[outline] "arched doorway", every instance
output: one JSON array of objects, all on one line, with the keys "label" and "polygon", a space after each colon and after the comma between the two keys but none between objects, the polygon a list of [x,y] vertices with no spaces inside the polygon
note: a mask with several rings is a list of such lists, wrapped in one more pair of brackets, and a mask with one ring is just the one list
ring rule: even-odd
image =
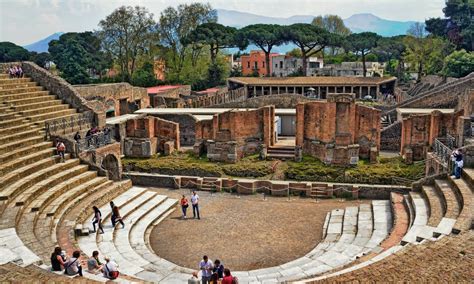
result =
[{"label": "arched doorway", "polygon": [[121,179],[120,178],[120,171],[118,159],[113,155],[109,154],[103,159],[102,164],[102,168],[103,168],[107,171],[108,175],[109,178],[116,181]]}]

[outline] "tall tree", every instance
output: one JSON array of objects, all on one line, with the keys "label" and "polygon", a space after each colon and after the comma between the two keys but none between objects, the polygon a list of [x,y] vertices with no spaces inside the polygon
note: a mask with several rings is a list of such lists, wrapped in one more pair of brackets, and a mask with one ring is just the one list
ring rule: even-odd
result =
[{"label": "tall tree", "polygon": [[183,40],[183,44],[201,44],[209,46],[211,62],[212,64],[216,64],[217,55],[221,49],[228,48],[236,46],[236,34],[237,30],[233,27],[229,27],[216,23],[205,23],[200,25],[194,30]]},{"label": "tall tree", "polygon": [[457,77],[455,78],[463,77],[469,74],[474,71],[474,52],[466,52],[466,50],[461,50],[459,51],[455,51],[445,58],[444,63],[443,71],[443,75],[451,77]]},{"label": "tall tree", "polygon": [[0,42],[0,62],[8,62],[19,61],[28,60],[29,56],[29,54],[27,50],[22,47],[10,42]]},{"label": "tall tree", "polygon": [[387,71],[393,71],[391,63],[393,59],[398,61],[396,68],[396,73],[398,78],[402,78],[403,64],[404,66],[403,59],[403,54],[405,50],[405,46],[403,42],[404,36],[396,36],[392,37],[386,37],[382,38],[378,41],[377,46],[374,50],[374,53],[377,54],[378,58],[383,61],[388,62],[387,67]]},{"label": "tall tree", "polygon": [[278,25],[268,24],[253,24],[255,25],[250,25],[243,28],[239,31],[240,45],[241,49],[248,44],[253,44],[262,50],[265,54],[265,64],[266,72],[267,76],[271,76],[271,70],[270,55],[273,47],[283,44],[285,40],[282,27]]},{"label": "tall tree", "polygon": [[167,63],[173,73],[175,80],[179,81],[181,76],[185,61],[185,57],[190,48],[192,52],[193,62],[196,62],[196,58],[201,50],[199,46],[194,45],[189,48],[187,43],[183,44],[183,40],[199,25],[205,23],[217,22],[217,11],[213,9],[209,4],[195,3],[190,4],[180,4],[177,8],[169,7],[164,10],[161,14],[158,27],[159,25],[160,44],[167,48],[172,57],[167,62]]},{"label": "tall tree", "polygon": [[314,25],[298,23],[288,26],[284,28],[284,38],[288,41],[293,42],[301,51],[302,60],[303,66],[303,75],[306,76],[307,74],[307,59],[313,55],[321,51],[325,48],[331,46],[336,46],[340,44],[340,38],[338,35],[332,34],[320,27]]},{"label": "tall tree", "polygon": [[55,62],[63,77],[69,82],[73,84],[84,84],[90,82],[90,75],[101,75],[105,70],[111,66],[111,60],[100,48],[100,40],[91,32],[85,32],[83,33],[68,33],[61,35],[59,39],[50,41],[48,50],[54,62]]},{"label": "tall tree", "polygon": [[[350,29],[346,27],[341,17],[340,17],[336,15],[326,15],[324,16],[318,16],[313,19],[311,24],[318,26],[326,30],[331,33],[344,37],[349,35],[351,33]],[[336,47],[330,47],[329,50],[331,56],[333,56],[338,52],[338,48]]]},{"label": "tall tree", "polygon": [[378,41],[381,37],[375,33],[369,32],[363,32],[361,33],[357,33],[349,35],[346,39],[346,45],[348,50],[350,50],[361,57],[363,68],[363,76],[366,77],[367,70],[366,65],[366,58],[367,54],[371,53],[377,45]]},{"label": "tall tree", "polygon": [[138,6],[134,7],[128,6],[121,6],[114,11],[103,20],[99,22],[100,29],[99,34],[102,40],[103,48],[110,53],[120,67],[122,77],[122,81],[129,81],[133,75],[136,67],[137,58],[150,46],[150,42],[154,39],[156,24],[153,18],[153,14],[149,12],[146,8]]}]

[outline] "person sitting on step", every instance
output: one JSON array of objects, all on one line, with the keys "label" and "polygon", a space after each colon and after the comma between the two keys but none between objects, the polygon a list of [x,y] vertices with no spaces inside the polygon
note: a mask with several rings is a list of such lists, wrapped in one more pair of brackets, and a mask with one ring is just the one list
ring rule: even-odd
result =
[{"label": "person sitting on step", "polygon": [[62,247],[56,247],[53,252],[50,259],[53,271],[61,271],[64,269],[64,265],[66,260],[66,257],[64,253],[61,248]]},{"label": "person sitting on step", "polygon": [[95,274],[97,274],[101,272],[103,272],[102,264],[99,259],[99,252],[97,251],[93,251],[92,256],[87,262],[88,270],[88,272]]},{"label": "person sitting on step", "polygon": [[119,275],[118,266],[114,261],[111,261],[109,257],[106,257],[104,258],[106,262],[104,266],[103,267],[103,276],[109,279],[117,279]]},{"label": "person sitting on step", "polygon": [[80,251],[76,250],[77,251],[74,251],[72,256],[65,264],[65,274],[71,276],[77,275],[82,276],[83,276],[82,271],[82,269],[80,261]]}]

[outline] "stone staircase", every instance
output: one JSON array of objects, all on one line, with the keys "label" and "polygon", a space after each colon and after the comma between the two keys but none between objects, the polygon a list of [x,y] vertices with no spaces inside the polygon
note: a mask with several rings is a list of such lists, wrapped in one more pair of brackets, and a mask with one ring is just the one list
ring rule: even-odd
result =
[{"label": "stone staircase", "polygon": [[295,147],[293,146],[285,146],[278,145],[274,146],[268,147],[267,152],[267,158],[270,159],[289,160],[293,160],[295,157]]}]

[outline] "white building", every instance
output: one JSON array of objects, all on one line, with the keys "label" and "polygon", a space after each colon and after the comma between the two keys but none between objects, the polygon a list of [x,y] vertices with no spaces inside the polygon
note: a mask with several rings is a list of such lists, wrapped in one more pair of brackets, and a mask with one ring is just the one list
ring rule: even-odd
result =
[{"label": "white building", "polygon": [[[286,77],[296,73],[302,70],[303,66],[303,59],[287,55],[276,55],[271,57],[272,63],[272,72],[274,76],[279,77]],[[316,70],[324,66],[323,59],[315,57],[309,57],[307,60],[307,76],[312,76],[316,74]]]}]

